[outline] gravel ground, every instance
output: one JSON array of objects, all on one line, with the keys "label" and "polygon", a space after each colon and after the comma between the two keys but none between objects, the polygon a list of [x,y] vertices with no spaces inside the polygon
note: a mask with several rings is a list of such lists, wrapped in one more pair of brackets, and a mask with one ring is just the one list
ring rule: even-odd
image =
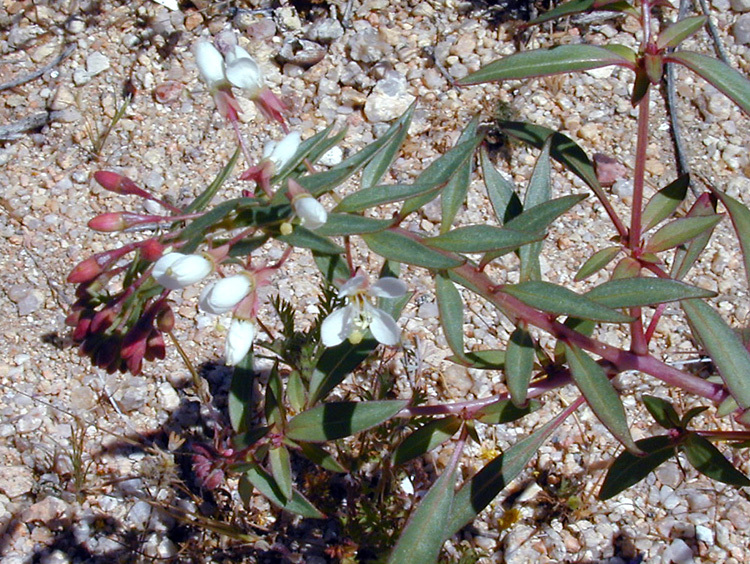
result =
[{"label": "gravel ground", "polygon": [[[327,155],[331,165],[379,135],[418,96],[419,104],[412,130],[389,181],[407,181],[455,141],[462,125],[477,111],[491,116],[500,101],[522,118],[565,131],[592,152],[606,153],[629,165],[635,142],[633,111],[627,101],[628,73],[608,70],[527,82],[454,89],[447,78],[459,78],[514,48],[514,22],[496,23],[498,12],[476,1],[389,2],[381,0],[317,3],[301,14],[292,4],[274,8],[249,2],[182,2],[178,12],[151,1],[1,1],[0,15],[0,82],[19,80],[46,66],[41,76],[0,91],[0,231],[7,251],[0,256],[0,460],[0,556],[3,562],[196,561],[325,562],[324,545],[337,535],[322,525],[295,524],[296,538],[270,535],[256,542],[222,540],[205,527],[185,525],[199,516],[220,518],[256,534],[292,526],[259,499],[250,510],[241,509],[232,483],[214,496],[200,498],[179,485],[187,435],[200,432],[205,411],[173,346],[164,363],[148,365],[142,375],[108,375],[93,368],[70,348],[64,318],[74,290],[63,282],[71,266],[90,254],[113,246],[120,237],[95,234],[86,227],[88,217],[125,206],[140,212],[140,204],[102,191],[90,178],[102,168],[119,171],[177,203],[209,183],[233,151],[234,141],[201,82],[189,47],[198,39],[232,28],[262,65],[269,84],[292,109],[290,123],[306,138],[330,123],[349,128],[341,153]],[[450,556],[476,547],[485,562],[675,562],[745,562],[749,560],[750,503],[745,492],[709,481],[670,462],[633,489],[605,503],[594,498],[616,444],[589,411],[584,408],[545,445],[527,473],[515,485],[517,522],[508,528],[508,507],[500,496],[470,530],[445,548]],[[678,70],[678,101],[691,167],[702,176],[750,205],[749,119],[705,82]],[[497,388],[496,375],[465,370],[449,363],[428,274],[414,270],[406,279],[418,291],[400,324],[424,362],[426,388],[444,398],[480,397]],[[581,262],[604,244],[595,234],[612,232],[600,207],[589,197],[550,231],[542,271],[547,280],[569,283]],[[721,225],[692,281],[722,293],[718,308],[734,326],[747,325],[750,304],[734,237]],[[221,366],[224,327],[196,309],[197,288],[177,296],[178,333],[188,356],[203,369],[213,395],[220,396],[229,372]],[[569,41],[636,43],[635,28],[627,20],[605,19],[544,27],[517,36],[526,49]],[[464,469],[466,474],[575,398],[570,389],[549,396],[548,405],[518,427],[480,428],[483,444],[472,447]],[[750,62],[746,0],[715,0],[710,9],[733,65],[747,73]],[[467,345],[500,346],[510,330],[484,303],[470,301],[467,313]],[[655,95],[657,118],[647,169],[653,188],[676,174],[661,99]],[[313,313],[318,281],[294,274],[309,272],[312,262],[300,253],[290,273],[275,282],[281,296],[296,301],[301,312]],[[678,310],[669,310],[656,335],[669,360],[683,360],[690,349]],[[257,116],[251,102],[243,100],[243,128],[255,153],[280,131]],[[97,154],[93,146],[121,103],[126,80],[138,93]],[[468,222],[487,221],[489,210],[478,182],[460,218]],[[669,394],[639,374],[624,374],[618,384],[637,393]],[[516,147],[512,177],[522,186],[533,165],[534,153]],[[569,480],[582,504],[574,508],[549,492],[560,476]],[[656,432],[628,395],[636,439]],[[580,182],[559,172],[554,185],[556,195],[584,191]],[[430,232],[439,210],[429,205],[411,226]],[[494,274],[512,282],[514,263],[510,257]],[[620,181],[612,190],[625,207],[631,187]],[[708,37],[699,34],[689,47],[710,53]],[[614,330],[599,337],[618,344],[623,336]],[[748,473],[748,457],[739,454],[735,462]],[[239,182],[230,181],[228,191],[240,192]],[[674,397],[685,410],[690,399]]]}]

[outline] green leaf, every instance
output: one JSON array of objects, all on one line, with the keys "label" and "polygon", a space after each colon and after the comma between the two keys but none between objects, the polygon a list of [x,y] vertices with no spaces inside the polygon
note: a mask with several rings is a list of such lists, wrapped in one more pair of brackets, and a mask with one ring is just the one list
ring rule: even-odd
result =
[{"label": "green leaf", "polygon": [[536,400],[530,400],[524,407],[517,407],[509,398],[497,401],[482,408],[475,414],[474,419],[485,424],[505,424],[519,419],[540,408],[542,404]]},{"label": "green leaf", "polygon": [[264,411],[265,417],[269,424],[273,426],[282,427],[284,423],[286,413],[283,394],[283,388],[277,364],[273,365],[266,388]]},{"label": "green leaf", "polygon": [[733,101],[747,113],[750,113],[750,80],[734,69],[719,60],[696,53],[687,51],[680,51],[669,54],[667,62],[674,62],[684,65],[710,83]]},{"label": "green leaf", "polygon": [[303,410],[307,402],[307,392],[306,387],[298,370],[292,370],[289,375],[287,381],[287,397],[292,410],[298,412]]},{"label": "green leaf", "polygon": [[313,252],[313,258],[325,281],[332,285],[338,280],[347,280],[351,277],[351,273],[345,259],[342,255],[338,255],[324,254]]},{"label": "green leaf", "polygon": [[[458,211],[465,201],[473,171],[474,159],[468,159],[462,163],[460,167],[452,177],[441,193],[441,220],[440,233],[447,233],[451,228]],[[470,141],[477,137],[477,127],[479,123],[479,116],[477,115],[471,121],[462,133],[457,142],[459,144],[465,141]]]},{"label": "green leaf", "polygon": [[617,256],[621,249],[620,245],[619,246],[607,247],[596,252],[583,264],[575,276],[574,281],[580,281],[594,274],[606,266]]},{"label": "green leaf", "polygon": [[635,454],[641,453],[632,438],[623,404],[617,392],[602,367],[580,348],[571,344],[565,344],[566,358],[570,366],[573,379],[597,417],[607,428],[627,449]]},{"label": "green leaf", "polygon": [[640,275],[641,267],[641,263],[632,257],[626,256],[619,261],[615,267],[612,274],[612,279],[624,279],[635,278]]},{"label": "green leaf", "polygon": [[448,256],[400,233],[388,230],[372,234],[363,234],[362,238],[373,252],[387,259],[423,267],[440,270],[452,268],[461,265],[463,261]]},{"label": "green leaf", "polygon": [[534,342],[527,329],[518,326],[511,335],[506,349],[505,366],[506,384],[510,393],[512,401],[516,406],[521,407],[526,404],[527,398],[528,386],[532,376],[535,355]]},{"label": "green leaf", "polygon": [[647,231],[671,215],[684,200],[690,183],[690,176],[687,174],[681,176],[659,191],[650,199],[643,212],[642,218],[643,232]]},{"label": "green leaf", "polygon": [[291,499],[287,501],[282,495],[275,480],[257,464],[244,465],[246,469],[240,478],[239,487],[239,493],[244,503],[249,506],[253,486],[272,503],[283,509],[307,518],[318,519],[323,519],[327,517],[316,508],[303,496],[297,490],[293,490]]},{"label": "green leaf", "polygon": [[680,245],[714,228],[722,218],[724,216],[716,215],[697,217],[686,217],[674,220],[657,230],[644,247],[645,252],[657,253]]},{"label": "green leaf", "polygon": [[284,446],[269,449],[269,461],[271,473],[275,481],[284,502],[288,502],[292,497],[292,484],[291,463],[288,451]]},{"label": "green leaf", "polygon": [[739,240],[744,262],[746,277],[750,284],[750,211],[747,207],[737,200],[714,189],[714,193],[718,197],[727,209],[734,228]]},{"label": "green leaf", "polygon": [[708,410],[708,406],[696,406],[687,411],[680,421],[680,426],[684,428],[696,417],[705,411]]},{"label": "green leaf", "polygon": [[[709,230],[691,240],[685,248],[677,248],[675,252],[674,260],[672,265],[671,276],[676,279],[680,279],[684,278],[692,266],[702,254],[703,250],[708,243],[712,234],[713,230]],[[696,217],[709,216],[714,214],[716,210],[716,205],[709,194],[703,193],[696,201],[687,215],[687,217]]]},{"label": "green leaf", "polygon": [[405,438],[396,448],[392,455],[392,461],[394,465],[399,465],[411,460],[428,452],[450,439],[461,427],[462,421],[459,417],[452,415],[444,418],[433,420],[424,425]]},{"label": "green leaf", "polygon": [[417,182],[413,184],[403,184],[381,185],[375,186],[371,188],[363,189],[344,197],[334,209],[337,212],[360,212],[379,205],[405,200],[410,197],[419,196],[429,193],[437,193],[442,186]]},{"label": "green leaf", "polygon": [[449,521],[442,538],[449,538],[469,523],[521,472],[559,423],[558,419],[553,419],[529,436],[510,447],[487,464],[458,490],[455,495]]},{"label": "green leaf", "polygon": [[464,352],[463,356],[459,355],[450,356],[447,360],[465,366],[478,369],[503,370],[505,359],[505,350],[478,350],[480,351]]},{"label": "green leaf", "polygon": [[536,19],[530,21],[525,25],[535,25],[547,21],[585,12],[600,10],[613,11],[633,14],[635,11],[632,6],[623,0],[603,0],[572,0],[572,1],[561,4],[537,17]]},{"label": "green leaf", "polygon": [[538,241],[543,238],[543,234],[539,232],[533,233],[526,231],[518,231],[506,228],[501,228],[488,225],[472,225],[464,227],[460,227],[443,234],[433,237],[427,237],[423,240],[429,246],[452,252],[471,253],[488,252],[505,254],[531,242]]},{"label": "green leaf", "polygon": [[345,128],[338,132],[334,136],[329,137],[334,128],[334,124],[331,125],[307,139],[302,141],[295,155],[273,176],[272,180],[274,184],[283,184],[286,179],[298,170],[306,159],[313,163],[321,156],[335,145],[339,143],[346,134]]},{"label": "green leaf", "polygon": [[581,201],[587,197],[583,194],[575,194],[553,199],[532,207],[528,207],[520,214],[505,224],[505,228],[529,233],[543,231],[556,219]]},{"label": "green leaf", "polygon": [[670,429],[683,427],[682,423],[677,413],[671,403],[661,398],[643,394],[642,399],[644,405],[652,416],[660,425],[666,429]]},{"label": "green leaf", "polygon": [[343,248],[324,237],[300,225],[295,225],[291,234],[287,235],[279,235],[277,239],[291,246],[310,249],[318,253],[325,254],[340,254],[344,252]]},{"label": "green leaf", "polygon": [[498,291],[511,295],[527,305],[543,311],[557,315],[565,315],[598,321],[614,323],[626,323],[632,321],[632,318],[621,313],[601,305],[564,287],[541,281],[531,281],[513,285],[506,285],[499,287]]},{"label": "green leaf", "polygon": [[363,362],[369,357],[378,345],[376,339],[365,339],[356,345],[351,344],[348,340],[335,347],[327,348],[321,356],[310,379],[308,405],[313,405],[324,397],[340,383]]},{"label": "green leaf", "polygon": [[692,298],[706,298],[714,296],[715,292],[696,287],[679,281],[662,278],[650,277],[646,278],[625,278],[612,280],[596,287],[585,294],[586,297],[596,302],[611,308],[624,308],[637,307],[677,301]]},{"label": "green leaf", "polygon": [[439,273],[435,278],[436,294],[440,317],[440,322],[449,346],[454,353],[459,357],[463,355],[464,336],[463,323],[463,301],[459,292],[452,281],[444,273]]},{"label": "green leaf", "polygon": [[750,480],[730,463],[715,446],[706,439],[694,433],[689,433],[681,444],[681,448],[685,453],[691,465],[702,474],[721,482],[739,487],[750,486]]},{"label": "green leaf", "polygon": [[367,165],[364,169],[361,176],[360,185],[362,189],[370,188],[376,185],[391,166],[403,143],[407,135],[416,105],[416,101],[409,106],[409,107],[403,115],[389,129],[384,136],[390,140],[387,143],[383,148]]},{"label": "green leaf", "polygon": [[301,442],[299,445],[304,456],[316,464],[332,472],[339,473],[345,473],[349,471],[343,466],[326,450],[314,443]]},{"label": "green leaf", "polygon": [[610,467],[598,495],[601,500],[607,500],[639,482],[675,454],[674,444],[671,438],[665,434],[636,441],[637,447],[648,455],[644,456],[636,456],[626,450],[618,456]]},{"label": "green leaf", "polygon": [[658,49],[672,48],[676,47],[685,39],[689,37],[702,28],[705,24],[707,20],[706,16],[694,16],[692,17],[687,17],[676,22],[660,32],[657,39],[657,45]]},{"label": "green leaf", "polygon": [[445,526],[451,511],[454,497],[454,491],[457,471],[455,465],[450,470],[443,472],[430,489],[410,517],[387,561],[390,564],[403,564],[410,562],[425,564],[437,563],[441,548],[446,539],[445,534]]},{"label": "green leaf", "polygon": [[577,44],[579,45],[563,45],[548,49],[540,49],[513,54],[493,62],[481,68],[477,71],[457,81],[459,85],[471,85],[494,81],[529,78],[571,72],[594,69],[613,65],[617,65],[632,69],[632,63],[627,59],[605,48],[593,45]]},{"label": "green leaf", "polygon": [[241,203],[250,201],[249,199],[243,198],[225,201],[219,204],[203,215],[195,219],[180,232],[179,239],[185,241],[190,241],[181,247],[180,252],[186,253],[190,253],[194,251],[202,241],[204,233],[207,229],[218,223],[237,208]]},{"label": "green leaf", "polygon": [[260,427],[256,427],[245,432],[235,435],[232,439],[232,444],[235,449],[241,450],[253,445],[267,434],[270,430],[270,426],[262,426]]},{"label": "green leaf", "polygon": [[599,183],[591,161],[581,147],[568,137],[564,135],[546,127],[524,122],[508,122],[499,123],[501,130],[505,133],[541,150],[549,137],[551,137],[550,156],[582,179],[597,195],[601,200],[606,200],[606,196]]},{"label": "green leaf", "polygon": [[297,415],[288,422],[286,436],[293,440],[312,442],[324,442],[352,435],[378,425],[391,418],[408,405],[408,400],[388,400],[384,401],[352,402],[334,402],[322,404]]},{"label": "green leaf", "polygon": [[716,311],[707,304],[699,300],[688,300],[680,302],[694,333],[715,364],[721,377],[740,407],[747,409],[750,405],[750,354],[744,346],[737,334],[721,317]]},{"label": "green leaf", "polygon": [[[525,193],[524,204],[524,209],[528,210],[545,203],[550,199],[551,191],[550,185],[551,169],[549,154],[552,140],[550,136],[545,143],[535,165],[534,169]],[[525,246],[519,250],[519,255],[521,263],[519,278],[521,282],[541,279],[539,256],[541,252],[543,242],[539,241]]]},{"label": "green leaf", "polygon": [[240,148],[237,148],[228,162],[208,187],[185,208],[184,213],[187,214],[203,211],[208,205],[229,176],[234,168],[241,152]]},{"label": "green leaf", "polygon": [[447,152],[430,164],[418,177],[415,184],[434,187],[438,190],[408,199],[404,204],[400,214],[403,217],[421,208],[437,196],[440,192],[462,168],[466,162],[471,160],[477,147],[483,141],[483,133],[467,140],[459,142]]},{"label": "green leaf", "polygon": [[247,430],[248,420],[248,413],[252,411],[252,392],[255,375],[253,367],[253,356],[250,352],[242,361],[234,367],[228,398],[228,409],[230,420],[232,427],[236,433],[242,433]]},{"label": "green leaf", "polygon": [[487,192],[496,217],[499,223],[503,224],[512,219],[523,211],[523,206],[511,183],[502,176],[491,162],[486,147],[483,146],[480,155],[480,159],[482,170],[482,174]]},{"label": "green leaf", "polygon": [[337,236],[346,236],[379,231],[385,229],[393,223],[388,220],[383,220],[345,213],[332,213],[328,215],[327,222],[316,230],[316,234],[328,237]]}]

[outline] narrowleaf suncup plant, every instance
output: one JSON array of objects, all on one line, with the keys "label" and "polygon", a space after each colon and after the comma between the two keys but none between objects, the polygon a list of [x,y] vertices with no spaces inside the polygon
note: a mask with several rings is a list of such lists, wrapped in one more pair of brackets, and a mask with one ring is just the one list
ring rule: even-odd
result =
[{"label": "narrowleaf suncup plant", "polygon": [[[539,150],[534,170],[524,188],[513,185],[497,170],[482,142],[487,129],[475,118],[464,129],[454,146],[429,165],[409,184],[381,184],[406,137],[414,112],[414,104],[379,138],[334,167],[320,171],[315,163],[344,137],[329,128],[305,140],[288,128],[283,105],[263,83],[257,64],[234,40],[198,43],[197,63],[221,114],[236,132],[239,148],[212,184],[183,209],[163,203],[163,216],[111,212],[91,219],[90,227],[104,232],[152,226],[152,236],[90,257],[74,268],[68,279],[79,286],[68,320],[81,352],[104,370],[140,372],[143,362],[164,358],[166,334],[178,325],[169,295],[192,284],[204,284],[198,307],[211,314],[232,316],[226,343],[226,364],[235,366],[226,424],[231,441],[215,455],[202,448],[197,473],[206,488],[218,488],[227,473],[239,474],[239,495],[247,502],[257,491],[281,509],[309,518],[324,518],[293,471],[293,458],[302,457],[332,473],[350,472],[351,457],[345,457],[347,437],[400,422],[388,464],[398,466],[440,447],[453,452],[431,488],[415,506],[388,557],[390,562],[436,562],[444,542],[473,520],[520,473],[555,429],[586,404],[621,446],[600,488],[600,498],[614,497],[674,456],[682,457],[701,474],[741,488],[750,482],[714,445],[721,442],[739,450],[750,444],[750,354],[740,336],[710,304],[715,293],[691,284],[690,273],[720,221],[732,221],[750,278],[750,209],[714,185],[689,202],[689,177],[663,178],[661,188],[647,200],[645,186],[652,89],[663,80],[666,65],[681,65],[712,84],[745,112],[750,112],[750,80],[720,61],[680,49],[681,42],[704,27],[705,17],[690,17],[659,29],[653,10],[668,3],[574,0],[542,16],[537,22],[597,9],[620,12],[641,22],[641,44],[637,51],[622,45],[566,45],[518,53],[495,61],[459,81],[462,86],[618,66],[632,73],[632,104],[637,110],[637,137],[632,172],[633,192],[629,217],[623,217],[600,184],[588,152],[563,134],[528,122],[501,122],[504,133]],[[330,400],[343,381],[385,350],[396,355],[403,339],[397,318],[412,296],[399,275],[401,267],[424,269],[432,276],[442,330],[457,365],[502,373],[506,391],[495,395],[452,403],[423,395],[361,394],[362,401]],[[577,281],[606,269],[609,279],[582,294],[542,277],[541,259],[548,227],[588,196],[599,200],[617,235],[578,267]],[[279,336],[267,329],[274,324],[259,317],[263,286],[273,294],[273,276],[286,268],[295,247],[312,253],[323,286],[318,315],[306,332],[296,330],[294,304],[271,299],[284,327]],[[575,401],[463,481],[459,470],[468,443],[477,440],[476,425],[512,425],[537,409],[553,389],[572,386],[580,393]],[[630,431],[635,411],[625,409],[622,398],[631,392],[613,385],[613,379],[624,371],[635,371],[703,404],[680,415],[664,398],[636,397],[665,432],[635,441]],[[717,372],[707,379],[664,362],[654,335],[668,303],[680,305],[697,353],[709,356]],[[465,304],[459,288],[492,305],[514,328],[504,348],[466,348],[463,324]],[[244,142],[232,88],[244,88],[285,135],[254,157]],[[477,162],[494,217],[492,222],[467,225],[456,220],[477,172]],[[100,171],[93,176],[103,187],[118,194],[159,200],[119,173]],[[553,160],[580,178],[591,192],[562,196],[552,193]],[[407,228],[406,220],[440,197],[441,222],[434,234]],[[517,283],[501,283],[492,277],[496,259],[517,254]],[[597,338],[600,327],[616,325],[630,336],[625,347],[612,346]],[[273,360],[260,399],[251,392],[261,381],[254,370],[254,354]],[[693,426],[703,410],[737,424],[734,429]],[[384,263],[378,279],[367,269],[357,238]],[[236,176],[244,187],[240,198],[221,198],[223,183]],[[258,257],[272,243],[284,249],[276,263],[263,263]],[[358,189],[342,193],[338,187],[354,178]],[[245,172],[234,173],[241,153],[245,159]]]}]

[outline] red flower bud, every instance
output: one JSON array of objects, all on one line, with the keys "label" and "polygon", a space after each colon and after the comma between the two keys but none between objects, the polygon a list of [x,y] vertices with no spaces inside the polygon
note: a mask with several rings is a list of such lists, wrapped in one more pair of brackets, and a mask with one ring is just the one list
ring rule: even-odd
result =
[{"label": "red flower bud", "polygon": [[102,232],[111,232],[120,231],[126,228],[128,225],[124,219],[123,214],[118,212],[119,213],[108,213],[102,214],[91,219],[88,223],[89,228]]},{"label": "red flower bud", "polygon": [[156,319],[156,325],[159,331],[167,333],[171,332],[174,327],[175,323],[175,318],[172,308],[167,305],[158,313]]},{"label": "red flower bud", "polygon": [[93,280],[103,271],[96,258],[97,257],[89,257],[75,266],[67,277],[67,282],[77,284],[90,282]]},{"label": "red flower bud", "polygon": [[108,171],[97,171],[94,175],[95,180],[105,189],[118,194],[125,195],[129,195],[148,196],[148,193],[137,186],[134,181],[124,176],[114,172]]},{"label": "red flower bud", "polygon": [[151,261],[155,261],[159,259],[162,255],[164,250],[164,246],[157,240],[152,238],[145,241],[141,247],[141,251],[142,257],[146,260]]}]

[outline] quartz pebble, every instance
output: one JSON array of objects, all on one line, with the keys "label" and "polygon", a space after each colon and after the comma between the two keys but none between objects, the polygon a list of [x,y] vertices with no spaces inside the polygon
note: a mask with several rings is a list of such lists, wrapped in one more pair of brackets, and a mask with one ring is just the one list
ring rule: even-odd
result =
[{"label": "quartz pebble", "polygon": [[404,76],[395,71],[391,71],[381,80],[377,82],[372,92],[367,98],[364,109],[367,119],[373,123],[390,121],[402,115],[416,97],[408,93],[406,81]]},{"label": "quartz pebble", "polygon": [[732,27],[732,32],[737,43],[741,45],[750,44],[750,14],[743,14],[737,18],[737,19]]}]

